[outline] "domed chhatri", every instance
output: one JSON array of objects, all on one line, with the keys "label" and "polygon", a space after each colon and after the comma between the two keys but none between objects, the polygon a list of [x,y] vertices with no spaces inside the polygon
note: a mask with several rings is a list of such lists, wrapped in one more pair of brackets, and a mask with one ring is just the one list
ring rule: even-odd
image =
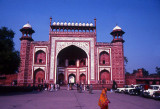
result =
[{"label": "domed chhatri", "polygon": [[24,25],[23,28],[32,28],[32,26],[28,23]]},{"label": "domed chhatri", "polygon": [[110,33],[113,37],[112,43],[117,42],[124,42],[123,37],[122,39],[122,35],[125,33],[121,28],[121,26],[120,28],[117,24],[116,27],[114,27],[112,32]]},{"label": "domed chhatri", "polygon": [[32,28],[32,26],[28,23],[24,25],[20,30],[22,33],[22,38],[21,36],[20,40],[26,40],[33,41],[32,36],[33,32],[34,34],[35,32]]}]

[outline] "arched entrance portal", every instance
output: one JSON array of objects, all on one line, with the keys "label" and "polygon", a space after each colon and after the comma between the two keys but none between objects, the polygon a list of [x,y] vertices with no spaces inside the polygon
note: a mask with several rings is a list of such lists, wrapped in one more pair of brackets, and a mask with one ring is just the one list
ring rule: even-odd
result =
[{"label": "arched entrance portal", "polygon": [[[87,73],[88,65],[88,60],[86,52],[82,49],[76,46],[72,45],[69,46],[63,49],[58,53],[57,60],[57,75],[58,75],[63,72],[65,79],[64,78],[63,83],[68,84],[68,82],[70,82],[74,83],[79,82],[79,76],[76,77],[75,74],[76,75],[81,75],[77,73],[80,73],[80,70],[84,70],[82,71],[86,73],[84,74],[89,74]],[[72,73],[72,74],[74,73],[75,75],[69,76],[68,75]],[[58,84],[58,80],[57,78],[57,82]]]},{"label": "arched entrance portal", "polygon": [[70,74],[68,78],[68,82],[69,84],[73,84],[76,83],[76,79],[74,74]]},{"label": "arched entrance portal", "polygon": [[64,84],[64,74],[62,73],[61,72],[58,76],[58,82],[60,85]]},{"label": "arched entrance portal", "polygon": [[102,70],[100,73],[100,77],[99,75],[100,79],[99,77],[100,82],[104,84],[109,82],[111,79],[110,74],[108,70]]},{"label": "arched entrance portal", "polygon": [[43,70],[41,69],[37,69],[34,73],[34,81],[33,79],[34,85],[43,84],[45,79],[45,74]]},{"label": "arched entrance portal", "polygon": [[80,76],[80,80],[79,78],[81,84],[85,84],[86,82],[86,78],[85,74],[81,74]]}]

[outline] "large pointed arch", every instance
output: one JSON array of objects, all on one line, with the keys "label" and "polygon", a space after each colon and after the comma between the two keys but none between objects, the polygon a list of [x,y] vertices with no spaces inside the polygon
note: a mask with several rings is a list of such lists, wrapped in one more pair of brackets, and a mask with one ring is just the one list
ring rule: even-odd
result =
[{"label": "large pointed arch", "polygon": [[[74,72],[76,75],[75,79],[76,77],[77,82],[79,81],[79,77],[77,75],[80,75],[77,73],[79,73],[77,69],[81,68],[88,67],[88,62],[87,64],[88,60],[87,62],[88,58],[86,52],[82,49],[74,45],[71,45],[63,49],[58,53],[57,58],[57,67],[56,65],[57,70],[56,70],[57,72],[56,73],[57,77],[56,75],[57,79],[56,80],[58,83],[58,76],[61,72],[62,74],[62,69],[63,71],[63,73],[66,78],[65,79],[63,82],[63,84],[66,80],[66,82],[68,81],[67,78],[68,73],[70,73]],[[72,69],[72,72],[68,71],[68,69]],[[86,69],[86,73],[87,75],[87,71]],[[59,70],[60,68],[61,70],[61,71]]]},{"label": "large pointed arch", "polygon": [[63,49],[58,53],[57,60],[58,63],[57,64],[61,66],[61,65],[64,66],[65,66],[65,61],[66,59],[70,60],[68,61],[68,65],[75,65],[76,63],[76,59],[79,59],[81,62],[81,60],[86,61],[83,59],[87,58],[87,56],[86,52],[82,49],[74,45],[71,45]]}]

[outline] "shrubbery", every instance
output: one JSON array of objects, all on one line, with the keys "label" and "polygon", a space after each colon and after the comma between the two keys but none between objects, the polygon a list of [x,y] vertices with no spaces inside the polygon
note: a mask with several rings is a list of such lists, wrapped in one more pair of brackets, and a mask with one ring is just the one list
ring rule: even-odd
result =
[{"label": "shrubbery", "polygon": [[31,87],[17,86],[0,86],[0,93],[4,93],[15,92],[30,92],[34,90],[37,90],[39,88],[35,87]]}]

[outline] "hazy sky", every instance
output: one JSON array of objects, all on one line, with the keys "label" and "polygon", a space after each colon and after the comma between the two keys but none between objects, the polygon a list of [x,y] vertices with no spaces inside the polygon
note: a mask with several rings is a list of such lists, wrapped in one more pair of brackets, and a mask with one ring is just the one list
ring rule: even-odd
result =
[{"label": "hazy sky", "polygon": [[90,22],[94,23],[94,18],[98,19],[97,20],[97,42],[111,42],[112,38],[110,33],[116,25],[120,26],[125,33],[123,37],[125,41],[124,46],[124,54],[128,59],[128,63],[126,67],[127,71],[131,72],[135,69],[144,68],[150,72],[148,73],[155,73],[155,67],[158,66],[160,67],[160,8],[160,0],[0,0],[0,27],[5,26],[11,29],[15,32],[15,36],[14,41],[16,50],[20,50],[20,42],[19,38],[21,37],[21,32],[19,31],[23,26],[25,24],[29,21],[35,31],[32,38],[36,41],[49,41],[49,19],[51,15],[54,21],[65,22],[86,22],[84,23]]}]

